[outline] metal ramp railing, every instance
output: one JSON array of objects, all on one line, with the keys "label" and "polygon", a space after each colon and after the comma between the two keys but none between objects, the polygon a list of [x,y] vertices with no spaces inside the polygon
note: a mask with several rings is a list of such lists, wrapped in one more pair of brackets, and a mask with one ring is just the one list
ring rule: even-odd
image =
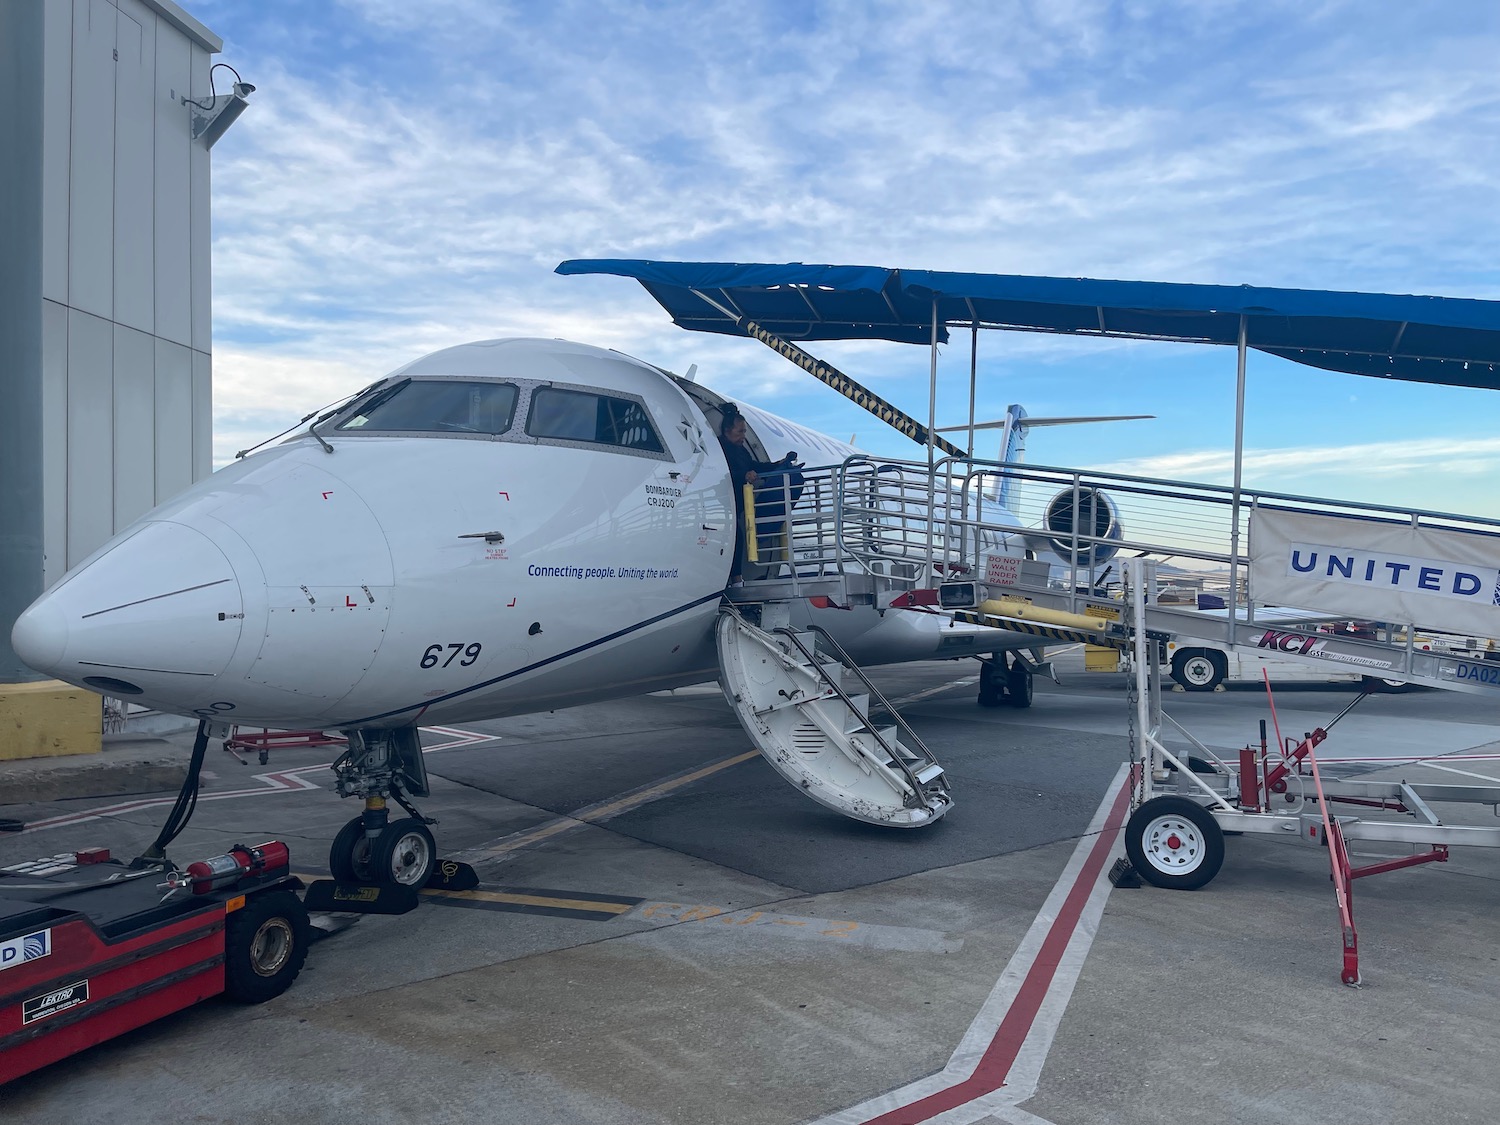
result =
[{"label": "metal ramp railing", "polygon": [[[949,542],[950,529],[966,520],[962,499],[944,485],[934,486],[926,464],[857,457],[836,465],[799,469],[800,484],[794,485],[792,476],[779,474],[760,486],[746,486],[746,560],[750,564],[745,599],[838,592],[855,603],[880,592],[911,590],[927,582],[930,576],[969,573],[961,546]],[[1002,533],[998,542],[1020,542],[1012,535]]]},{"label": "metal ramp railing", "polygon": [[[1387,619],[1363,637],[1329,631],[1327,624],[1349,615],[1258,605],[1249,595],[1247,545],[1251,515],[1260,509],[1351,518],[1443,531],[1477,532],[1495,539],[1495,562],[1500,567],[1500,520],[1243,489],[1109,473],[953,458],[935,464],[855,456],[838,465],[804,470],[801,495],[795,499],[787,477],[754,491],[755,500],[779,515],[750,519],[751,561],[760,571],[735,600],[773,600],[824,593],[849,603],[887,603],[898,594],[955,580],[973,580],[993,600],[1038,611],[1118,621],[1122,560],[1138,556],[1156,563],[1147,627],[1152,633],[1188,637],[1245,652],[1364,672],[1384,678],[1500,695],[1500,638],[1428,629],[1420,622]],[[1222,609],[1204,611],[1193,596],[1200,592],[1219,597]]]},{"label": "metal ramp railing", "polygon": [[796,477],[779,473],[758,486],[746,485],[745,586],[734,594],[737,602],[829,595],[846,604],[874,601],[879,595],[909,590],[923,583],[932,568],[940,573],[959,566],[958,558],[935,543],[934,504],[947,519],[947,496],[931,488],[925,464],[918,475],[907,464],[855,459],[841,464],[800,469]]},{"label": "metal ramp railing", "polygon": [[[1346,613],[1258,605],[1247,582],[1249,525],[1257,510],[1334,517],[1446,532],[1478,533],[1494,543],[1494,558],[1500,565],[1500,520],[1247,489],[1238,494],[1228,487],[1046,467],[952,462],[960,491],[972,501],[972,520],[957,522],[964,544],[980,539],[998,512],[993,496],[1003,490],[1020,521],[1050,529],[1041,536],[1029,534],[1029,545],[1058,560],[1048,568],[1004,567],[998,576],[982,557],[972,561],[977,572],[993,579],[988,592],[1069,613],[1117,618],[1121,561],[1132,556],[1156,562],[1156,578],[1145,620],[1150,633],[1195,638],[1242,653],[1269,655],[1383,678],[1500,696],[1500,662],[1500,643],[1478,630],[1463,634],[1435,630],[1392,614],[1358,636],[1335,630],[1327,623],[1347,619]],[[1222,608],[1210,612],[1169,596],[1177,582],[1212,590]],[[1108,497],[1108,511],[1091,498]]]}]

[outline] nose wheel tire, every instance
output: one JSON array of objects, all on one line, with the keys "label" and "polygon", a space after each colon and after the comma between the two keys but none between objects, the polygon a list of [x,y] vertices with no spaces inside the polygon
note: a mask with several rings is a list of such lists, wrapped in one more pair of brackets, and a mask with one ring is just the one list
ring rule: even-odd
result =
[{"label": "nose wheel tire", "polygon": [[225,993],[230,999],[242,1003],[261,1003],[281,994],[296,978],[304,964],[310,939],[308,914],[300,899],[290,892],[274,891],[251,896],[239,910],[228,913],[225,924]]},{"label": "nose wheel tire", "polygon": [[421,821],[414,818],[404,818],[390,823],[377,839],[371,855],[371,863],[376,880],[383,884],[392,884],[419,888],[425,885],[434,868],[436,857],[435,842],[431,832]]},{"label": "nose wheel tire", "polygon": [[366,835],[362,816],[356,816],[344,825],[335,837],[330,849],[329,868],[332,877],[338,882],[369,884],[375,881],[371,860],[372,850],[369,839]]},{"label": "nose wheel tire", "polygon": [[1166,796],[1147,801],[1133,813],[1126,827],[1126,852],[1132,866],[1143,879],[1160,888],[1187,890],[1200,888],[1212,880],[1221,867],[1224,856],[1223,832],[1211,815],[1194,801],[1182,797]]}]

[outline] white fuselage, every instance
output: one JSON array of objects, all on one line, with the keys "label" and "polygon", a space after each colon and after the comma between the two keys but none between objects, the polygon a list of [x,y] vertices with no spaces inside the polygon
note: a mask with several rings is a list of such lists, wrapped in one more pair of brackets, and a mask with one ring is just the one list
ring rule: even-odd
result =
[{"label": "white fuselage", "polygon": [[[40,672],[162,710],[280,728],[341,728],[460,722],[564,706],[713,679],[718,673],[712,631],[732,559],[735,513],[727,463],[706,410],[665,373],[615,352],[557,341],[505,340],[448,348],[409,365],[310,434],[238,461],[158,508],[106,544],[25,612],[12,634],[17,653]],[[820,614],[859,659],[874,662],[944,655],[939,619],[870,610]],[[810,461],[837,462],[854,448],[743,406],[770,460],[793,449]],[[427,382],[438,382],[430,426],[402,404]],[[409,377],[413,381],[380,406],[380,396]],[[968,651],[1022,646],[1021,638]],[[360,419],[360,402],[374,403],[369,420]],[[497,382],[504,399],[485,397]],[[495,421],[509,402],[509,422]]]}]

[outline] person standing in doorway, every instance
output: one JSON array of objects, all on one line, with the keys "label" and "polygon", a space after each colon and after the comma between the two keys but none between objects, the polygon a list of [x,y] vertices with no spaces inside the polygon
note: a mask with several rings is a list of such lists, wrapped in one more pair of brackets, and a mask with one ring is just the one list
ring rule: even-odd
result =
[{"label": "person standing in doorway", "polygon": [[790,453],[779,462],[758,462],[746,444],[747,426],[744,418],[733,403],[725,403],[722,407],[722,417],[719,436],[729,466],[736,511],[735,547],[729,580],[729,586],[742,585],[746,518],[743,487],[747,483],[753,486],[760,482],[762,475],[787,469],[795,460],[795,453]]}]

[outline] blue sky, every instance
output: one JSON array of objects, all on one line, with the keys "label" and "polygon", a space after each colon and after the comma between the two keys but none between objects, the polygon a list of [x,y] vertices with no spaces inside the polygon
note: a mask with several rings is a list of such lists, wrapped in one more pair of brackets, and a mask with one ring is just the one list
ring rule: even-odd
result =
[{"label": "blue sky", "polygon": [[[186,0],[186,7],[226,41],[221,57],[258,88],[247,111],[214,149],[214,351],[217,461],[418,355],[466,340],[533,334],[611,346],[679,371],[696,362],[703,382],[884,454],[920,456],[919,449],[753,341],[682,332],[632,280],[553,275],[559,260],[581,257],[852,263],[910,268],[1499,297],[1500,7],[1473,0],[1421,5],[1381,1],[887,3],[344,2]],[[1496,394],[1334,375],[1251,354],[1245,480],[1262,488],[1500,516]],[[980,340],[981,417],[1020,401],[1034,414],[1155,413],[1155,421],[1040,431],[1030,441],[1030,460],[1227,482],[1232,444],[1234,356],[1230,349],[1095,341],[988,332]],[[928,353],[898,344],[825,344],[812,349],[919,417],[926,417]],[[968,335],[959,332],[940,360],[940,423],[967,416]]]}]

